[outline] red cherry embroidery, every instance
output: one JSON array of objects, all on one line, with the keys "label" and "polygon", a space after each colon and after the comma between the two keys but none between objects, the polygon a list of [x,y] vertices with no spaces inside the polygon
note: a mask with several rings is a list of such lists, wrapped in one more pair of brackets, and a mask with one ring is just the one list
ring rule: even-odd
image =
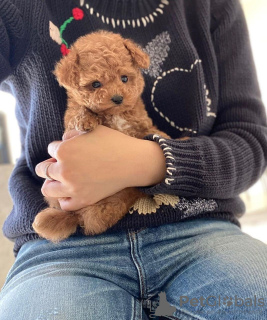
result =
[{"label": "red cherry embroidery", "polygon": [[74,8],[72,11],[73,16],[75,20],[82,20],[84,16],[84,12],[80,9],[78,8]]},{"label": "red cherry embroidery", "polygon": [[74,20],[82,20],[84,16],[84,11],[79,8],[73,8],[72,10],[72,14],[73,16],[67,19],[60,27],[60,37],[62,41],[61,47],[60,48],[62,55],[66,56],[69,52],[70,50],[67,48],[69,47],[67,42],[63,39],[63,33],[65,30],[68,24],[70,23]]},{"label": "red cherry embroidery", "polygon": [[64,56],[68,54],[70,50],[69,50],[65,44],[62,44],[60,50],[61,48],[61,52]]}]

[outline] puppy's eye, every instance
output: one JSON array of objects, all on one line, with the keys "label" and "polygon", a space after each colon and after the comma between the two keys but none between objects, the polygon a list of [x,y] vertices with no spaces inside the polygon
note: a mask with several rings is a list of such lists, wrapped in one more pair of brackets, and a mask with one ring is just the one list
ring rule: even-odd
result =
[{"label": "puppy's eye", "polygon": [[94,88],[98,88],[102,86],[102,85],[99,81],[95,81],[92,83],[92,87]]},{"label": "puppy's eye", "polygon": [[121,76],[121,78],[122,82],[126,83],[128,81],[128,77],[125,75]]}]

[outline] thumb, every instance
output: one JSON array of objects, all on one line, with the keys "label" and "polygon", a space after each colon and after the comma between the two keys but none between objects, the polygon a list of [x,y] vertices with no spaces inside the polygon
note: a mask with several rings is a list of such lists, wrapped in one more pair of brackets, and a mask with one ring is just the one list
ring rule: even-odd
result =
[{"label": "thumb", "polygon": [[62,138],[63,142],[65,140],[67,140],[74,137],[82,134],[86,132],[75,130],[77,129],[73,129],[69,131],[68,131],[63,134]]}]

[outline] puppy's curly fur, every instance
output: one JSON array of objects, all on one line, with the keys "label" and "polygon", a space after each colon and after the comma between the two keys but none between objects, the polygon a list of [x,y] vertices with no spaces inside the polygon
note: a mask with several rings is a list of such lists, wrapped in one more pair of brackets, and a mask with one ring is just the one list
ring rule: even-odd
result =
[{"label": "puppy's curly fur", "polygon": [[[68,97],[66,112],[64,118],[65,132],[75,129],[82,131],[92,131],[99,124],[112,128],[130,136],[142,139],[145,135],[157,133],[166,138],[171,138],[154,126],[145,109],[141,96],[145,83],[140,69],[145,69],[149,67],[149,56],[138,47],[132,40],[123,38],[118,34],[101,30],[81,37],[71,46],[70,52],[57,63],[54,72],[60,85],[66,88]],[[82,226],[84,234],[89,235],[98,234],[104,232],[122,218],[139,197],[149,197],[135,188],[127,188],[94,204],[73,212],[68,212],[61,210],[59,202],[52,198],[45,198],[50,207],[38,213],[33,224],[34,230],[41,236],[52,241],[56,242],[66,238],[75,232],[78,226]]]}]

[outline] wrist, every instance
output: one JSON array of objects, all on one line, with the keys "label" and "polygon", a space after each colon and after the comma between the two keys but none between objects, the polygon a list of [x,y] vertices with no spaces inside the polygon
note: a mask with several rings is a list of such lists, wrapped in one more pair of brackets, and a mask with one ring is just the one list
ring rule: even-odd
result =
[{"label": "wrist", "polygon": [[153,141],[147,140],[137,139],[138,141],[139,147],[135,148],[134,154],[136,155],[135,160],[135,169],[132,176],[131,186],[137,186],[141,187],[152,186],[157,184],[163,181],[166,175],[167,168],[166,167],[166,160],[163,152],[161,148],[158,143]]}]

